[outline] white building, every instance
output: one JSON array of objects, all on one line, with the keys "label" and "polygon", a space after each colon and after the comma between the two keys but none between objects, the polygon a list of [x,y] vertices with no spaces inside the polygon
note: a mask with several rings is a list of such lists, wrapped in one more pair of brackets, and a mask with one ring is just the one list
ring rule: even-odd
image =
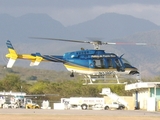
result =
[{"label": "white building", "polygon": [[139,83],[129,84],[125,86],[125,90],[127,91],[131,91],[135,100],[135,109],[144,109],[149,111],[153,111],[160,110],[160,82],[141,82]]},{"label": "white building", "polygon": [[0,92],[0,108],[2,108],[2,106],[5,107],[2,105],[5,105],[5,103],[9,103],[14,104],[19,100],[23,100],[24,98],[25,95],[26,97],[26,93],[22,92],[11,92],[13,91],[8,92],[2,91],[4,92]]}]

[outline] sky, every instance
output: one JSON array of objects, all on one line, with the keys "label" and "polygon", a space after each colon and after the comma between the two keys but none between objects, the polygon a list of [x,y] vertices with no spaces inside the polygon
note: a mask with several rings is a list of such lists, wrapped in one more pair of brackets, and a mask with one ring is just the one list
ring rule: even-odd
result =
[{"label": "sky", "polygon": [[130,15],[134,16],[134,17],[146,19],[158,25],[160,25],[160,0],[0,0],[0,14],[8,14],[12,16],[17,17],[24,15],[28,13],[40,13],[47,14],[54,19],[59,21],[60,22],[65,26],[67,26],[80,23],[86,21],[91,20],[102,14],[107,13],[116,13]]}]

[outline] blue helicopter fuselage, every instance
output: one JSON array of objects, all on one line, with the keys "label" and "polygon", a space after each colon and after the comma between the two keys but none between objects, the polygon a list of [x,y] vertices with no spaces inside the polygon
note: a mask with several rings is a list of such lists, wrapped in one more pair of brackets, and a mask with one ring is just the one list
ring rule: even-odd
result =
[{"label": "blue helicopter fuselage", "polygon": [[[67,62],[78,65],[85,67],[92,68],[100,68],[98,69],[103,68],[114,67],[115,69],[116,65],[117,64],[113,64],[114,62],[112,63],[113,60],[120,60],[117,62],[122,63],[121,59],[116,55],[112,53],[105,53],[104,50],[80,50],[82,51],[68,52],[63,55],[63,59]],[[121,64],[121,67],[123,67],[123,64]]]},{"label": "blue helicopter fuselage", "polygon": [[[64,65],[69,71],[74,72],[85,74],[99,75],[100,74],[111,74],[114,72],[127,72],[127,74],[130,74],[130,72],[137,72],[137,70],[134,66],[133,68],[129,63],[124,63],[122,58],[117,56],[116,54],[112,53],[105,53],[105,51],[103,50],[79,50],[81,51],[68,52],[64,54],[62,58],[63,60]],[[127,68],[125,67],[127,64]]]},{"label": "blue helicopter fuselage", "polygon": [[[59,62],[63,63],[67,70],[73,73],[75,72],[76,73],[93,75],[110,74],[114,74],[112,73],[118,74],[116,73],[125,74],[133,74],[138,73],[138,72],[137,68],[136,68],[131,65],[121,56],[120,57],[113,53],[105,53],[105,51],[103,50],[81,50],[79,51],[68,52],[63,55],[63,56],[47,55],[43,55],[39,56],[41,57],[45,60],[43,61]],[[35,56],[37,55],[39,54],[35,54]]]}]

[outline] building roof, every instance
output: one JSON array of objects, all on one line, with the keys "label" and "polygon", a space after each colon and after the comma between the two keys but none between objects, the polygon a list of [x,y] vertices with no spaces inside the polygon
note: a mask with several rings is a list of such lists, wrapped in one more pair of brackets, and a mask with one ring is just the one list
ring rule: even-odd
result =
[{"label": "building roof", "polygon": [[26,93],[22,92],[11,92],[13,91],[8,92],[2,91],[4,92],[0,92],[0,96],[6,96],[4,95],[8,96],[10,95],[13,96],[26,96]]},{"label": "building roof", "polygon": [[147,88],[160,87],[160,82],[138,82],[140,83],[136,83],[125,85],[125,90],[134,90]]}]

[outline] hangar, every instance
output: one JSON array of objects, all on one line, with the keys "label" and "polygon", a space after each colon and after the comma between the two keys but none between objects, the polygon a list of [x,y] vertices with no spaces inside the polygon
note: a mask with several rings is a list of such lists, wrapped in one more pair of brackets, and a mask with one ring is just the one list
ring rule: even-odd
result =
[{"label": "hangar", "polygon": [[150,111],[160,111],[160,82],[140,82],[138,83],[128,84],[125,86],[125,90],[128,91],[132,92],[132,95],[135,101],[135,109],[140,109]]}]

